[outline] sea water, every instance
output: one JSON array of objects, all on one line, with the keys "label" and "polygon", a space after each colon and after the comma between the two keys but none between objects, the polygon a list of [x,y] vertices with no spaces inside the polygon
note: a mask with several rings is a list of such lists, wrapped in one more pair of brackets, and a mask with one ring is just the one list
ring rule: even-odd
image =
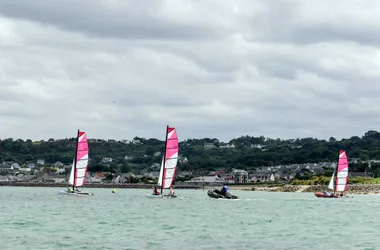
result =
[{"label": "sea water", "polygon": [[217,200],[207,197],[207,190],[177,190],[178,199],[152,199],[147,196],[152,190],[136,189],[116,189],[116,193],[112,193],[110,189],[84,189],[94,193],[94,196],[85,197],[58,195],[59,188],[13,187],[0,187],[0,250],[69,249],[113,249],[117,250],[138,249],[312,249],[380,249],[380,223],[378,217],[380,209],[380,196],[372,195],[356,195],[351,199],[318,199],[311,193],[274,193],[243,191],[232,191],[240,200]]}]

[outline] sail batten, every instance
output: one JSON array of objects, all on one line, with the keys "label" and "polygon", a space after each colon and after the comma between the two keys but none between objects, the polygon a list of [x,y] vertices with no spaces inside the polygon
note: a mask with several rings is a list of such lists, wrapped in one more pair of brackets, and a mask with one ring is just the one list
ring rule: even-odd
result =
[{"label": "sail batten", "polygon": [[174,178],[176,171],[178,159],[178,137],[176,131],[176,129],[172,127],[168,127],[167,129],[166,138],[166,146],[164,154],[163,161],[161,165],[160,173],[158,183],[159,187],[160,185],[163,189],[167,188],[170,188],[174,180]]}]

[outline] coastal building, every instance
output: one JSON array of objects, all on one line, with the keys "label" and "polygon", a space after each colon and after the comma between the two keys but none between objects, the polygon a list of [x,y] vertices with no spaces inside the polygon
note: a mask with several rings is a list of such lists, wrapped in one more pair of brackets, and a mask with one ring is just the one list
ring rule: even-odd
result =
[{"label": "coastal building", "polygon": [[220,148],[228,148],[226,149],[231,148],[231,149],[235,148],[235,146],[232,142],[231,144],[221,145],[220,144]]},{"label": "coastal building", "polygon": [[61,162],[59,161],[55,161],[57,162],[53,163],[53,167],[58,168],[58,167],[62,167],[65,165]]},{"label": "coastal building", "polygon": [[210,149],[215,148],[215,147],[214,143],[205,143],[204,146],[205,149]]},{"label": "coastal building", "polygon": [[102,159],[102,163],[106,163],[104,164],[108,163],[112,163],[113,159],[110,157],[103,157]]},{"label": "coastal building", "polygon": [[37,165],[44,165],[45,164],[45,160],[43,159],[38,159],[37,161]]},{"label": "coastal building", "polygon": [[195,177],[188,181],[184,181],[187,183],[197,183],[208,184],[212,184],[219,183],[220,184],[224,182],[224,179],[217,176],[198,176],[200,177]]},{"label": "coastal building", "polygon": [[230,175],[234,181],[234,183],[248,183],[248,172],[244,170],[240,169],[234,169],[231,173]]}]

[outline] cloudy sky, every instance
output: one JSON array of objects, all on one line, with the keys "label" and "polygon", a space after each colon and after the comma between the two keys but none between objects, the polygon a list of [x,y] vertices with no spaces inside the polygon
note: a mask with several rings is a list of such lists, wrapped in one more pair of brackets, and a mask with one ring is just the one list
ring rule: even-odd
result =
[{"label": "cloudy sky", "polygon": [[177,128],[180,139],[211,137],[226,141],[242,135],[265,136],[275,138],[315,137],[319,138],[361,136],[370,129],[377,130],[380,124],[380,56],[378,47],[380,40],[380,1],[376,0],[320,0],[316,1],[296,0],[115,0],[0,0],[0,138],[44,139],[74,137],[78,128],[87,132],[89,138],[120,139],[131,139],[135,136],[163,139],[167,123]]}]

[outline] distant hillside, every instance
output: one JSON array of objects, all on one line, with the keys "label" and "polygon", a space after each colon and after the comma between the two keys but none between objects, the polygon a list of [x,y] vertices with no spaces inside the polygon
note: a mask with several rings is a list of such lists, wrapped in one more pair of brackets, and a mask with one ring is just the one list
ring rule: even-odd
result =
[{"label": "distant hillside", "polygon": [[[178,168],[182,170],[214,170],[223,168],[228,169],[234,168],[251,169],[263,166],[286,164],[309,163],[328,161],[333,162],[337,161],[339,149],[345,149],[349,158],[356,158],[363,160],[373,159],[380,160],[380,133],[376,131],[369,131],[361,138],[356,136],[338,141],[331,137],[328,141],[309,138],[286,140],[247,136],[234,139],[227,143],[221,142],[217,139],[206,138],[202,139],[192,139],[180,142],[180,154],[182,158]],[[164,146],[164,142],[157,139],[148,139],[135,137],[133,141],[121,141],[89,139],[90,157],[90,170],[120,170],[124,172],[143,169],[161,161],[161,156]],[[57,140],[41,141],[36,142],[10,139],[0,140],[0,161],[13,161],[22,164],[29,162],[35,162],[39,159],[44,159],[46,164],[51,164],[58,161],[69,165],[73,160],[75,147],[75,138]],[[112,157],[112,162],[101,162],[104,157]],[[359,169],[364,171],[366,167]]]}]

